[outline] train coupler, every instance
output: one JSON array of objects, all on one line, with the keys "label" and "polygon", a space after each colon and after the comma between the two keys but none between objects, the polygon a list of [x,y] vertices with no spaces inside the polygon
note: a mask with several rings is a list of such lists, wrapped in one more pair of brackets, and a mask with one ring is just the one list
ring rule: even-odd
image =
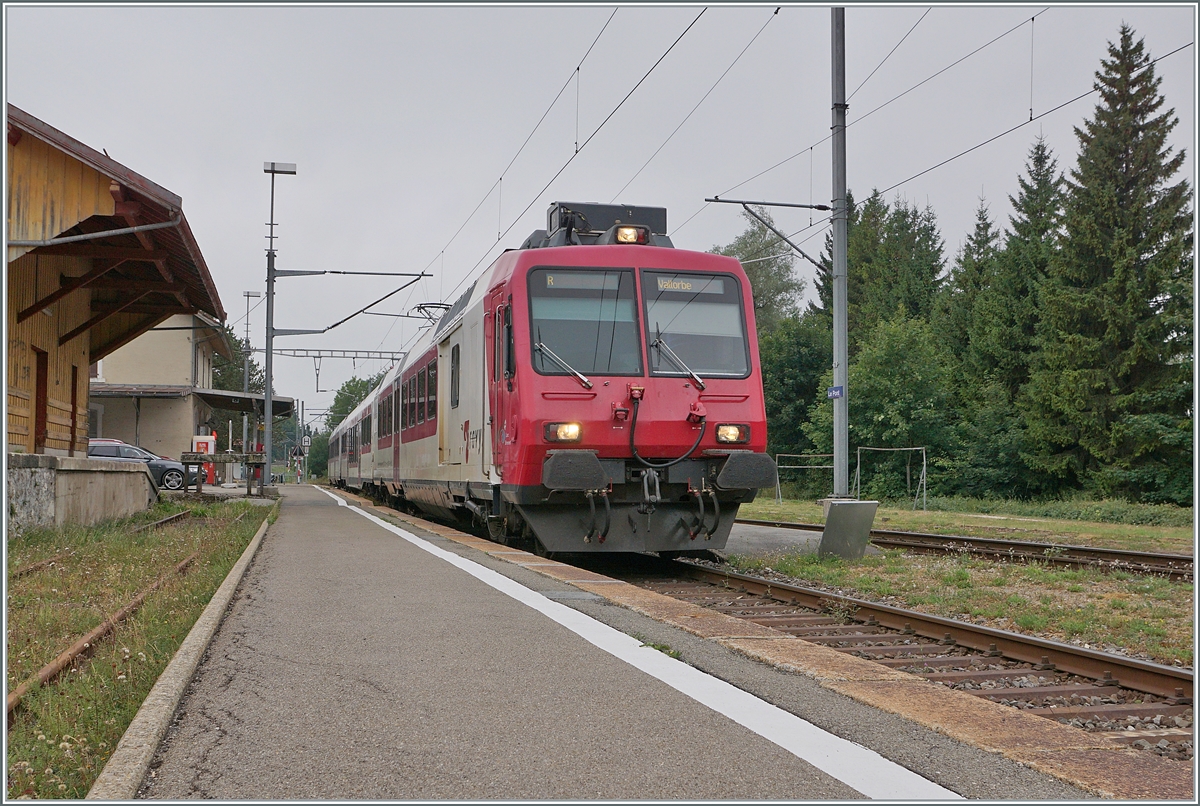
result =
[{"label": "train coupler", "polygon": [[661,500],[660,478],[658,472],[653,469],[643,469],[642,474],[643,501],[638,507],[638,513],[650,515],[656,510],[658,504]]},{"label": "train coupler", "polygon": [[706,530],[705,540],[711,540],[718,527],[720,519],[720,507],[716,490],[710,488],[708,491],[710,495],[714,514],[714,519],[712,527]]},{"label": "train coupler", "polygon": [[[693,540],[703,532],[706,532],[705,525],[705,510],[703,497],[705,489],[692,489],[688,491],[696,497],[698,508],[698,515],[694,523],[689,525],[684,518],[680,517],[680,524],[687,529],[690,540]],[[707,536],[711,537],[711,533]]]},{"label": "train coupler", "polygon": [[[608,490],[585,491],[585,496],[588,501],[590,513],[589,528],[583,539],[585,543],[590,543],[593,537],[598,537],[598,543],[604,543],[611,526],[611,508],[608,496]],[[603,529],[598,529],[597,524],[595,499],[598,495],[604,504],[604,511],[605,517]]]}]

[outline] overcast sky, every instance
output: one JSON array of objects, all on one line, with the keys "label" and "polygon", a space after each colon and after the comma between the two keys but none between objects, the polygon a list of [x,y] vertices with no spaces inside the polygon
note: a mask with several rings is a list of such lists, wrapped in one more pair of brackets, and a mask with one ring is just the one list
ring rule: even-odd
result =
[{"label": "overcast sky", "polygon": [[[709,196],[824,204],[831,198],[829,6],[727,6],[675,6],[479,7],[5,6],[5,100],[178,194],[236,332],[243,333],[247,290],[263,291],[270,184],[263,161],[296,162],[299,175],[276,178],[278,269],[429,272],[434,276],[378,306],[381,312],[404,312],[423,301],[450,301],[496,257],[545,225],[546,206],[556,199],[664,206],[675,246],[702,251],[730,241],[744,229],[738,206],[704,204]],[[984,198],[995,221],[1006,226],[1028,150],[1040,132],[1066,171],[1075,164],[1078,142],[1073,132],[1095,110],[1096,94],[1029,122],[1086,91],[1122,21],[1133,27],[1153,58],[1184,48],[1156,65],[1162,92],[1180,119],[1171,144],[1188,152],[1182,175],[1195,187],[1195,16],[1194,5],[903,6],[847,7],[848,185],[859,199],[878,187],[936,212],[950,265]],[[324,328],[397,286],[398,278],[329,276],[281,279],[277,286],[276,328]],[[322,336],[279,337],[276,347],[401,350],[415,338],[417,321],[362,315]],[[317,411],[329,405],[333,392],[317,393],[312,359],[277,358],[275,389]],[[327,391],[383,365],[325,359],[319,385]],[[791,233],[808,227],[809,211],[777,210],[775,219]],[[1028,125],[912,181],[903,181],[1023,122]],[[820,225],[797,236],[814,257],[822,248],[825,230]],[[253,344],[264,346],[264,305],[250,314]],[[812,268],[798,260],[795,270],[812,285]]]}]

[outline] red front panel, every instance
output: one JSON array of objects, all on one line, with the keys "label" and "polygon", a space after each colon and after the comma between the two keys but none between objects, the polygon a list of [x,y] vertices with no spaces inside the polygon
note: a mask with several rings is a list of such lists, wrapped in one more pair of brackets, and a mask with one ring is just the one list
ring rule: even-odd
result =
[{"label": "red front panel", "polygon": [[[494,380],[489,366],[497,463],[502,465],[504,484],[540,485],[543,460],[550,449],[595,449],[601,458],[629,458],[634,405],[631,387],[644,388],[637,412],[636,449],[646,459],[673,459],[684,454],[695,442],[701,427],[688,416],[706,414],[705,434],[691,456],[700,457],[707,451],[747,450],[764,453],[766,446],[766,419],[750,285],[735,260],[708,254],[651,247],[605,246],[529,250],[521,254],[501,296],[489,297],[488,309],[494,316],[503,304],[512,304],[514,369],[511,392],[505,379]],[[641,352],[641,376],[586,375],[593,385],[589,390],[573,375],[541,375],[533,368],[533,346],[536,336],[530,332],[530,299],[527,282],[530,268],[583,266],[634,268],[639,288],[639,320],[643,319],[643,275],[647,272],[709,272],[734,278],[740,285],[748,355],[748,375],[743,378],[701,377],[706,388],[701,391],[689,377],[654,377],[645,369],[650,366],[646,343],[655,336],[641,333],[636,346]],[[546,423],[577,422],[583,429],[579,442],[555,443],[544,438]],[[716,442],[716,426],[722,423],[748,425],[751,437],[745,444],[723,445]],[[492,342],[493,358],[502,355]]]}]

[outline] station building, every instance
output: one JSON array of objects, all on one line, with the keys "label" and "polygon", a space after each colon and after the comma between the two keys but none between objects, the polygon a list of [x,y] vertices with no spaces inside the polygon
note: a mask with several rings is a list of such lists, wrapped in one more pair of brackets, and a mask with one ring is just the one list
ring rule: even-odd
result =
[{"label": "station building", "polygon": [[[7,367],[6,454],[10,518],[23,495],[45,502],[47,478],[55,474],[84,479],[114,464],[85,460],[90,422],[89,368],[172,317],[201,317],[212,328],[227,318],[212,278],[182,210],[181,197],[9,103],[7,107]],[[78,517],[58,511],[52,522],[100,520],[92,512]],[[37,503],[40,514],[28,522],[46,522],[45,507]]]}]

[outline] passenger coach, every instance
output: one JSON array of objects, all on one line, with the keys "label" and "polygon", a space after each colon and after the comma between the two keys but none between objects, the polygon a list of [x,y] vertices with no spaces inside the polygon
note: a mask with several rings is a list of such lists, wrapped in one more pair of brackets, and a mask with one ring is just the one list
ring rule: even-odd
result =
[{"label": "passenger coach", "polygon": [[330,476],[335,482],[435,516],[469,521],[494,539],[552,552],[655,551],[674,555],[723,548],[739,506],[776,482],[776,465],[766,453],[766,421],[751,289],[741,265],[731,257],[675,249],[666,234],[666,209],[593,204],[554,203],[548,211],[547,229],[535,231],[519,249],[504,252],[331,435]]}]

